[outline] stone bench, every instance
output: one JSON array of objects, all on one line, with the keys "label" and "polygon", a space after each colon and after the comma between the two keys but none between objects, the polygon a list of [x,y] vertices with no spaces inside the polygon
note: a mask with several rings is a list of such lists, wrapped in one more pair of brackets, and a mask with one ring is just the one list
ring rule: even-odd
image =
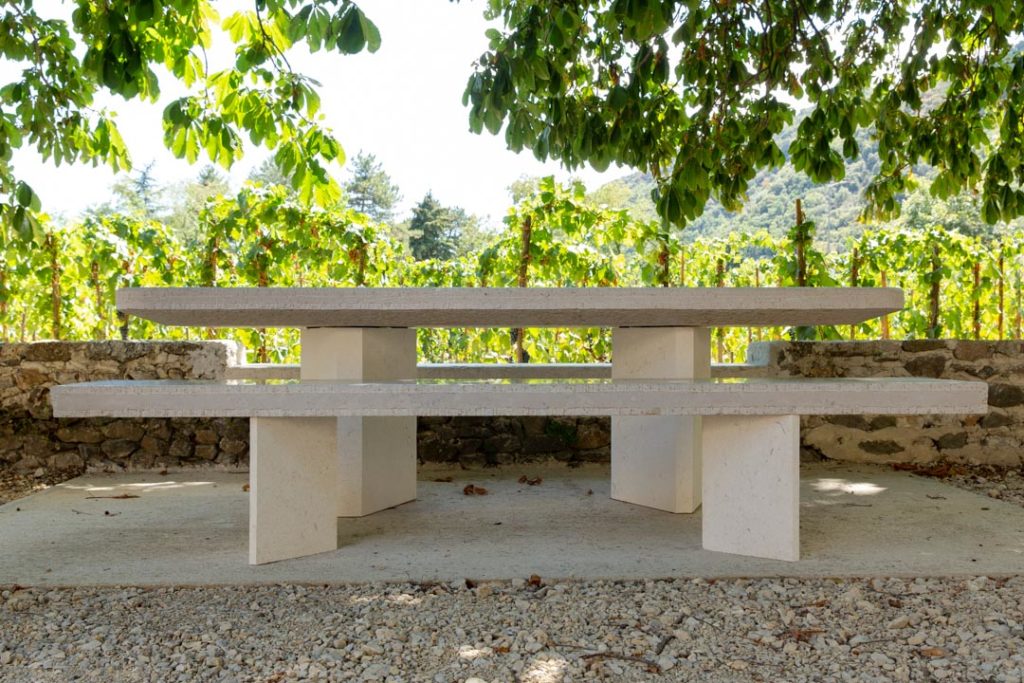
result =
[{"label": "stone bench", "polygon": [[[374,473],[375,462],[345,463],[362,457],[367,417],[375,417],[373,438],[385,447],[390,437],[402,444],[412,416],[554,415],[632,417],[627,427],[639,430],[658,429],[660,416],[686,415],[702,421],[703,548],[710,550],[781,560],[799,560],[799,416],[803,414],[981,414],[987,410],[987,385],[983,382],[890,378],[883,379],[557,380],[521,381],[477,380],[428,380],[364,383],[322,380],[304,381],[110,381],[63,385],[51,389],[55,417],[251,417],[250,563],[257,564],[337,549],[337,516],[356,498],[374,510],[415,499],[415,477],[399,476],[384,457]],[[613,452],[612,497],[617,486],[633,486],[645,480],[640,461],[617,463]],[[357,470],[368,472],[364,480],[352,481],[338,473]]]}]

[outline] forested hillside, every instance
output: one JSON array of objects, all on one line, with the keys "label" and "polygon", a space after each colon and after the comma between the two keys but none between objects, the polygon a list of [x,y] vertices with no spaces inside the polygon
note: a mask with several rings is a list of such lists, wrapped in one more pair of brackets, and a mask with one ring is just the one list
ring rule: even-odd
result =
[{"label": "forested hillside", "polygon": [[[709,203],[703,215],[684,229],[682,237],[686,242],[701,237],[720,237],[732,232],[750,233],[763,228],[776,236],[782,236],[793,225],[795,200],[801,199],[807,219],[815,222],[817,242],[827,249],[843,249],[848,238],[859,236],[868,226],[857,221],[864,206],[863,192],[878,169],[877,141],[872,140],[868,131],[861,130],[857,137],[860,147],[859,159],[846,162],[846,174],[842,181],[818,185],[789,165],[759,174],[750,184],[747,203],[742,211],[735,213],[726,212],[714,199]],[[936,171],[923,165],[913,169],[922,185],[905,199],[903,214],[895,223],[925,228],[938,222],[966,234],[991,235],[1008,230],[1006,225],[988,226],[981,220],[979,202],[969,194],[942,201],[931,196],[927,188]],[[592,201],[614,208],[626,208],[638,220],[656,220],[657,216],[651,196],[654,183],[650,176],[638,172],[603,185],[591,194]],[[779,146],[787,153],[800,119],[779,135]]]}]

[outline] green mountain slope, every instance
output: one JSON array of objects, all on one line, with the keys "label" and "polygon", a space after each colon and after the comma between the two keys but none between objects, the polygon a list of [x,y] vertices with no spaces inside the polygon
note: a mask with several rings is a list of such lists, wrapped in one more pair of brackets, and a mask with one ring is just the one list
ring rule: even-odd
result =
[{"label": "green mountain slope", "polygon": [[[816,241],[825,248],[842,249],[848,237],[857,237],[867,226],[857,221],[864,205],[863,192],[878,169],[877,144],[866,130],[860,130],[857,137],[861,149],[858,159],[846,162],[846,174],[843,180],[826,184],[815,184],[805,175],[796,171],[789,165],[759,174],[750,183],[747,202],[741,211],[731,214],[715,201],[709,202],[703,215],[684,229],[684,238],[713,237],[725,235],[732,231],[749,232],[765,229],[775,235],[783,235],[794,222],[796,200],[801,198],[807,219],[815,222],[817,229]],[[998,234],[1020,227],[1020,220],[1007,225],[987,226],[982,222],[977,200],[968,194],[943,202],[930,196],[926,188],[936,173],[932,167],[920,166],[914,170],[922,185],[904,200],[904,215],[897,221],[912,225],[923,217],[956,215],[956,224],[947,227],[977,234]],[[650,194],[655,184],[649,175],[634,173],[601,186],[589,196],[592,201],[614,208],[626,208],[638,220],[658,220]],[[795,135],[797,122],[783,130],[779,137],[780,147],[786,152]],[[907,215],[908,206],[914,206],[914,219]]]}]

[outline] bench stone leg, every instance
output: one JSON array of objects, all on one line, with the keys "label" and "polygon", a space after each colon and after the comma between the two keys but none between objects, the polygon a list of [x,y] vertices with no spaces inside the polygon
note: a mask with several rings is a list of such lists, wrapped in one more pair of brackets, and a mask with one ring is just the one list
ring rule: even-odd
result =
[{"label": "bench stone leg", "polygon": [[[611,419],[611,498],[618,500],[676,513],[691,513],[701,506],[701,483],[702,418],[685,416],[618,416]],[[617,328],[613,330],[612,351],[612,379],[679,379],[708,378],[710,374],[710,331],[706,328]]]},{"label": "bench stone leg", "polygon": [[254,565],[305,556],[337,549],[337,527],[335,482],[337,466],[335,418],[250,418],[250,484],[249,563]]},{"label": "bench stone leg", "polygon": [[799,560],[799,415],[780,416],[710,416],[704,418],[703,508],[702,531],[704,549],[755,557],[791,561]]},{"label": "bench stone leg", "polygon": [[[416,417],[344,417],[337,419],[337,448],[332,450],[338,459],[336,486],[337,516],[342,517],[360,517],[413,500],[416,496]],[[308,328],[302,330],[302,347],[300,376],[304,379],[363,381],[412,380],[416,378],[416,333],[414,329],[394,328]]]}]

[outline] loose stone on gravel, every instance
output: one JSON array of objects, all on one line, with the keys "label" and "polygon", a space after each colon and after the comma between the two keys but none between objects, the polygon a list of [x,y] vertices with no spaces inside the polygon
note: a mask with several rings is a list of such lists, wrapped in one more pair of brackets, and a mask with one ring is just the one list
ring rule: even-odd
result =
[{"label": "loose stone on gravel", "polygon": [[964,489],[998,500],[1024,507],[1024,467],[1007,468],[983,465],[981,466],[959,466],[943,481]]},{"label": "loose stone on gravel", "polygon": [[26,589],[10,586],[0,591],[0,677],[5,681],[328,681],[453,682],[616,680],[673,681],[737,680],[746,681],[905,681],[928,680],[1020,682],[1024,677],[1024,578],[973,577],[965,579],[798,580],[794,579],[544,582],[490,582],[468,589],[464,581],[450,584],[378,584],[328,587],[291,585],[201,588]]}]

